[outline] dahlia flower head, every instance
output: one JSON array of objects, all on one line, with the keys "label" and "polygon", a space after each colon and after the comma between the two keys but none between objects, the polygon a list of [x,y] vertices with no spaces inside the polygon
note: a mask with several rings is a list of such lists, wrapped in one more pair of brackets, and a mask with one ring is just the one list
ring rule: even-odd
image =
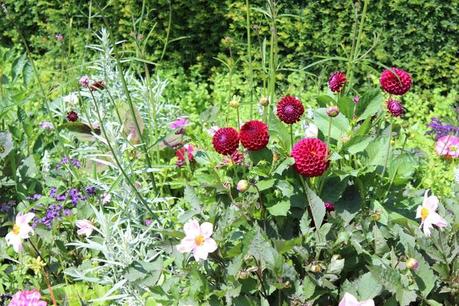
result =
[{"label": "dahlia flower head", "polygon": [[317,138],[304,138],[295,144],[292,150],[291,155],[295,161],[294,167],[298,173],[304,176],[309,177],[314,177],[322,175],[328,168],[330,163],[329,158],[329,149],[326,143],[321,140]]},{"label": "dahlia flower head", "polygon": [[252,120],[247,122],[241,127],[240,132],[240,139],[243,146],[250,151],[258,151],[264,149],[267,145],[269,141],[269,133],[267,125],[261,121],[256,120]]},{"label": "dahlia flower head", "polygon": [[66,118],[67,116],[67,120],[71,122],[75,122],[77,121],[79,117],[77,113],[74,111],[70,111],[69,113],[68,111]]},{"label": "dahlia flower head", "polygon": [[28,290],[20,291],[13,295],[12,299],[9,304],[9,306],[46,306],[47,302],[39,300],[41,299],[41,295],[38,290],[34,289],[35,290]]},{"label": "dahlia flower head", "polygon": [[401,102],[397,100],[393,99],[389,99],[386,103],[387,110],[388,110],[390,114],[394,117],[398,117],[402,116],[405,112],[404,108]]},{"label": "dahlia flower head", "polygon": [[435,145],[435,149],[438,155],[442,156],[446,158],[459,158],[459,138],[458,136],[450,135],[447,135],[440,137],[437,141]]},{"label": "dahlia flower head", "polygon": [[380,84],[382,89],[386,92],[390,94],[397,95],[402,95],[409,91],[412,85],[412,79],[411,75],[407,72],[399,68],[394,67],[390,69],[386,69],[381,73],[380,80]]},{"label": "dahlia flower head", "polygon": [[328,85],[330,90],[335,93],[340,92],[344,89],[345,83],[346,85],[347,79],[345,73],[340,71],[336,71],[331,74],[328,81]]},{"label": "dahlia flower head", "polygon": [[226,155],[230,155],[236,151],[239,145],[239,133],[233,128],[230,127],[226,128],[221,128],[217,130],[213,136],[212,141],[213,146],[216,151],[221,154]]},{"label": "dahlia flower head", "polygon": [[301,102],[298,98],[291,96],[285,96],[278,102],[277,107],[277,115],[281,121],[288,124],[292,124],[299,121],[304,112],[304,108]]}]

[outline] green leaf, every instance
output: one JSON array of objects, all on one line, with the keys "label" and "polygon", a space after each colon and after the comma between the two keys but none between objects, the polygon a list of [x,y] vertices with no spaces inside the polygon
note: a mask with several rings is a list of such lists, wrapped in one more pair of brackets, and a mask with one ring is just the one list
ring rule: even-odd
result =
[{"label": "green leaf", "polygon": [[330,135],[332,139],[340,140],[342,136],[346,135],[350,130],[350,126],[349,121],[344,115],[340,113],[339,115],[334,118],[330,118],[326,113],[326,108],[321,108],[314,111],[314,123],[324,135],[328,135],[329,125],[331,119],[331,126]]},{"label": "green leaf", "polygon": [[365,137],[360,136],[353,138],[352,138],[349,143],[346,144],[347,150],[350,154],[355,154],[364,151],[367,147],[373,140],[373,137],[367,136],[369,137]]},{"label": "green leaf", "polygon": [[427,297],[431,291],[434,287],[436,279],[435,275],[428,264],[420,254],[417,254],[413,257],[418,261],[419,265],[418,270],[412,271],[415,276],[415,280],[417,284],[419,289],[424,297]]},{"label": "green leaf", "polygon": [[335,202],[335,207],[337,215],[341,217],[344,221],[345,225],[350,223],[350,222],[357,214],[360,208],[361,197],[355,185],[349,186],[344,193],[342,198],[336,203]]},{"label": "green leaf", "polygon": [[273,187],[276,181],[275,179],[268,179],[266,180],[262,180],[258,182],[257,182],[256,186],[258,187],[259,191],[263,191]]},{"label": "green leaf", "polygon": [[335,105],[336,103],[334,98],[330,96],[326,95],[319,95],[321,96],[317,96],[316,99],[318,103],[319,107],[325,108],[331,105]]},{"label": "green leaf", "polygon": [[363,300],[372,299],[380,294],[382,287],[376,280],[369,271],[368,273],[363,274],[357,281],[353,283],[355,287],[356,287],[359,294],[360,299],[358,300]]},{"label": "green leaf", "polygon": [[351,120],[352,120],[354,109],[355,103],[353,102],[353,98],[346,96],[340,96],[338,100],[338,105],[340,112],[341,113],[347,118]]},{"label": "green leaf", "polygon": [[275,260],[278,255],[276,250],[272,247],[270,242],[264,237],[259,227],[257,225],[251,235],[253,237],[247,241],[248,248],[247,253],[248,256],[253,256],[256,260],[260,262],[269,268],[274,268],[275,264]]},{"label": "green leaf", "polygon": [[315,192],[311,190],[307,184],[305,184],[307,198],[310,206],[313,219],[315,226],[317,230],[319,229],[322,223],[326,213],[324,203],[315,193]]},{"label": "green leaf", "polygon": [[374,242],[375,254],[380,255],[380,256],[390,251],[390,249],[386,242],[386,241],[381,231],[376,224],[373,227],[373,234]]},{"label": "green leaf", "polygon": [[385,136],[387,137],[380,137],[376,138],[373,142],[370,143],[366,149],[366,151],[368,158],[366,164],[369,165],[379,166],[383,166],[387,157],[387,149],[388,145],[389,137]]},{"label": "green leaf", "polygon": [[304,280],[303,281],[303,298],[307,300],[308,299],[313,296],[316,286],[315,282],[308,276],[305,276]]},{"label": "green leaf", "polygon": [[382,103],[384,98],[381,94],[381,92],[378,88],[373,90],[369,91],[362,95],[359,102],[356,107],[356,115],[362,120],[366,119],[372,116],[381,110]]},{"label": "green leaf", "polygon": [[184,199],[190,204],[193,209],[194,210],[200,212],[202,204],[200,200],[197,196],[193,187],[187,185],[185,188],[184,195]]},{"label": "green leaf", "polygon": [[272,206],[267,208],[271,215],[276,216],[287,216],[287,214],[290,209],[290,201],[282,201]]},{"label": "green leaf", "polygon": [[282,175],[286,169],[287,169],[295,163],[294,159],[292,157],[288,157],[283,161],[281,162],[274,172],[276,174]]},{"label": "green leaf", "polygon": [[390,178],[393,179],[393,185],[401,185],[406,184],[406,182],[412,179],[417,167],[418,167],[418,163],[414,156],[410,154],[405,153],[391,158],[388,168],[388,173]]},{"label": "green leaf", "polygon": [[284,180],[281,180],[277,182],[276,187],[282,192],[283,196],[288,198],[292,196],[294,193],[294,188],[288,181]]}]

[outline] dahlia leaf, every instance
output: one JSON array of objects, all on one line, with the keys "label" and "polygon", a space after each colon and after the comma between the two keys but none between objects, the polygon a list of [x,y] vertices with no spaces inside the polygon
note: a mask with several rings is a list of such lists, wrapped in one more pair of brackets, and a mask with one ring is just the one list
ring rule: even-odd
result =
[{"label": "dahlia leaf", "polygon": [[311,210],[314,223],[317,230],[321,227],[326,212],[324,202],[317,196],[315,192],[311,190],[307,184],[305,184],[306,193],[307,197]]},{"label": "dahlia leaf", "polygon": [[317,96],[316,99],[318,103],[319,106],[325,108],[331,105],[335,104],[335,101],[333,97],[326,95],[319,95],[321,96]]},{"label": "dahlia leaf", "polygon": [[350,131],[350,126],[349,121],[344,115],[340,113],[339,115],[334,118],[330,118],[327,114],[325,108],[319,108],[314,113],[314,123],[319,129],[323,135],[328,135],[329,131],[330,119],[331,123],[330,135],[334,140],[339,140]]},{"label": "dahlia leaf", "polygon": [[384,97],[381,94],[379,89],[376,89],[363,94],[356,107],[356,114],[360,120],[364,120],[372,116],[381,110],[382,102]]},{"label": "dahlia leaf", "polygon": [[287,216],[287,214],[290,209],[290,202],[288,201],[282,201],[272,206],[267,208],[271,215],[276,216]]},{"label": "dahlia leaf", "polygon": [[351,119],[352,119],[354,110],[355,103],[354,103],[352,98],[347,96],[341,96],[338,100],[338,106],[340,111],[346,118]]}]

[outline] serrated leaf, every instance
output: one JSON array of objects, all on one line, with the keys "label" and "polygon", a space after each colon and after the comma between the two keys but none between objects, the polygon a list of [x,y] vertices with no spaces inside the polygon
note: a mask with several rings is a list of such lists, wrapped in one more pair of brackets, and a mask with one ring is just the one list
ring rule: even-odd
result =
[{"label": "serrated leaf", "polygon": [[317,230],[320,229],[322,223],[326,213],[324,203],[315,193],[315,192],[311,190],[307,184],[305,184],[307,198],[310,206],[313,219],[315,226]]},{"label": "serrated leaf", "polygon": [[363,300],[372,299],[380,294],[382,287],[376,280],[372,275],[370,272],[368,272],[361,276],[357,281],[353,283],[355,287],[356,287],[359,294],[360,299],[358,300]]},{"label": "serrated leaf", "polygon": [[287,214],[290,209],[290,201],[282,201],[272,206],[267,208],[267,209],[271,215],[276,216],[287,216]]},{"label": "serrated leaf", "polygon": [[303,291],[303,298],[307,300],[308,299],[313,296],[315,289],[316,285],[314,281],[312,280],[307,276],[306,276],[303,281],[303,287],[302,285]]},{"label": "serrated leaf", "polygon": [[375,254],[380,255],[382,255],[390,251],[390,249],[386,242],[386,241],[380,230],[377,225],[374,225],[373,228],[373,234],[374,242]]},{"label": "serrated leaf", "polygon": [[378,88],[373,90],[369,91],[362,95],[359,102],[356,107],[356,115],[362,120],[366,119],[374,115],[381,110],[382,103],[384,98],[381,94],[381,92]]},{"label": "serrated leaf", "polygon": [[266,266],[272,269],[275,265],[277,254],[276,250],[272,247],[270,242],[264,237],[259,227],[256,226],[252,235],[252,239],[247,242],[248,246],[247,255],[249,256],[253,256],[256,260],[260,262]]},{"label": "serrated leaf", "polygon": [[288,157],[283,161],[281,162],[274,172],[276,174],[282,175],[286,169],[287,169],[295,163],[294,159],[292,157]]},{"label": "serrated leaf", "polygon": [[339,109],[342,114],[349,119],[352,119],[354,110],[355,103],[353,102],[353,98],[346,96],[340,96],[338,100],[338,105]]}]

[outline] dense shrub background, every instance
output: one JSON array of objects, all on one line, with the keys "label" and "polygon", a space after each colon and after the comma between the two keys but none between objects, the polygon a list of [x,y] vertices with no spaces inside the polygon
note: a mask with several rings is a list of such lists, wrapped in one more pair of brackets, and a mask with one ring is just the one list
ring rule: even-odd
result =
[{"label": "dense shrub background", "polygon": [[[164,58],[185,67],[199,65],[200,70],[206,77],[210,74],[211,68],[220,64],[214,58],[226,49],[222,43],[225,37],[231,37],[233,54],[243,55],[245,51],[245,1],[205,1],[201,0],[179,1],[155,0],[72,1],[41,0],[31,7],[27,1],[3,0],[11,19],[0,18],[1,44],[11,45],[20,39],[14,26],[19,26],[37,53],[49,50],[56,33],[63,33],[66,37],[66,46],[76,46],[85,44],[75,44],[75,40],[88,41],[92,31],[107,25],[111,27],[111,33],[117,33],[119,39],[132,38],[135,32],[143,34],[142,39],[155,27],[148,40],[147,53],[151,61],[158,61],[162,54],[162,48],[158,48],[168,37],[170,44]],[[376,34],[378,44],[370,54],[371,60],[387,65],[397,65],[411,72],[419,88],[435,88],[450,89],[459,83],[459,64],[457,60],[459,43],[459,2],[454,0],[437,1],[431,0],[398,0],[394,1],[371,1],[364,30],[363,50],[372,46]],[[318,56],[345,56],[350,48],[350,34],[355,16],[355,9],[363,4],[359,1],[290,1],[279,1],[282,7],[280,13],[288,13],[287,17],[281,18],[278,25],[281,63],[290,68],[300,68],[318,60]],[[256,31],[252,31],[255,44],[270,34],[262,13],[251,11]],[[252,7],[264,7],[266,3],[262,0],[251,0]],[[143,5],[144,17],[140,30],[138,26]],[[323,65],[310,70],[316,74],[323,69]],[[132,14],[139,15],[137,20],[132,19]],[[170,14],[171,28],[167,34]]]}]

